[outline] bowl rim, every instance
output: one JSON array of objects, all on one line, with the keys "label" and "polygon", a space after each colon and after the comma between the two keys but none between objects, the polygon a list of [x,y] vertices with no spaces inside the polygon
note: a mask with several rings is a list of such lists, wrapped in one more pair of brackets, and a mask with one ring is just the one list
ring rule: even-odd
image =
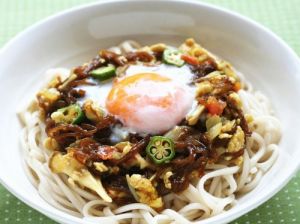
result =
[{"label": "bowl rim", "polygon": [[[122,3],[145,2],[162,3],[166,2],[173,3],[177,3],[192,4],[198,7],[204,7],[210,10],[213,10],[236,18],[236,19],[253,26],[257,28],[275,40],[278,44],[282,46],[292,58],[300,68],[300,59],[293,49],[277,35],[273,31],[250,18],[228,9],[208,3],[197,0],[142,0],[144,1],[136,0],[103,0],[71,7],[54,14],[38,21],[29,26],[20,32],[7,42],[4,45],[0,50],[0,58],[4,56],[6,51],[16,42],[37,29],[37,28],[59,18],[83,9],[87,9],[94,6],[98,6],[108,4]],[[294,167],[290,169],[290,172],[283,181],[279,182],[274,190],[267,192],[264,196],[242,208],[233,212],[230,210],[226,212],[227,215],[221,220],[222,224],[228,222],[240,217],[268,200],[284,187],[289,181],[300,167],[300,160],[299,163],[294,165]],[[52,210],[44,208],[37,203],[31,201],[22,195],[15,191],[13,186],[7,185],[0,175],[0,183],[11,193],[26,204],[34,209],[56,221],[63,222],[61,223],[70,222],[83,223],[82,219],[65,213],[62,211],[58,214]],[[209,222],[207,223],[214,223],[222,214],[205,219]],[[84,220],[84,223],[95,223],[85,220]],[[218,220],[219,224],[220,220]]]}]

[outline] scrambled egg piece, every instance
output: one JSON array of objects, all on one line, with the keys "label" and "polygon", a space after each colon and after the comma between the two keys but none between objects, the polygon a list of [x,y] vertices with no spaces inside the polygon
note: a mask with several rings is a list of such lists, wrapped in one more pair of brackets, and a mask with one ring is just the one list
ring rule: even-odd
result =
[{"label": "scrambled egg piece", "polygon": [[242,156],[240,156],[238,157],[232,161],[234,164],[240,167],[242,166],[244,159],[244,157]]},{"label": "scrambled egg piece", "polygon": [[165,173],[163,177],[164,184],[167,189],[171,189],[171,183],[169,179],[173,174],[173,172],[171,171],[169,171]]},{"label": "scrambled egg piece", "polygon": [[192,53],[195,48],[199,48],[199,49],[201,48],[199,44],[197,44],[193,38],[189,38],[187,39],[186,39],[184,43],[179,47],[179,51],[180,50],[187,53]]},{"label": "scrambled egg piece", "polygon": [[189,125],[195,125],[198,121],[200,117],[200,116],[204,110],[206,108],[202,105],[198,105],[195,110],[192,111],[192,113],[187,115],[186,120],[187,120]]},{"label": "scrambled egg piece", "polygon": [[236,92],[234,92],[230,94],[229,97],[233,102],[237,108],[241,108],[242,106],[242,102],[239,96]]},{"label": "scrambled egg piece", "polygon": [[107,166],[102,162],[94,162],[93,164],[96,170],[97,170],[102,173],[103,172],[105,172],[109,170]]},{"label": "scrambled egg piece", "polygon": [[158,194],[155,188],[149,179],[145,178],[138,174],[134,174],[131,176],[127,175],[126,177],[129,188],[133,195],[137,201],[148,205],[153,208],[157,210],[159,210],[163,208],[163,203],[162,199]]},{"label": "scrambled egg piece", "polygon": [[128,141],[124,141],[126,142],[120,142],[114,146],[120,151],[115,151],[113,154],[113,159],[117,159],[116,160],[120,159],[129,152],[130,152],[131,148],[132,148],[132,144]]},{"label": "scrambled egg piece", "polygon": [[206,50],[203,48],[197,43],[195,41],[193,38],[187,38],[184,43],[179,47],[179,51],[180,50],[183,52],[195,57],[198,58],[199,61],[207,59],[210,55],[207,50]]},{"label": "scrambled egg piece", "polygon": [[223,133],[231,131],[235,125],[235,120],[229,121],[230,120],[226,120],[223,125],[221,130]]},{"label": "scrambled egg piece", "polygon": [[196,96],[202,96],[209,93],[213,91],[213,87],[210,82],[206,80],[207,81],[199,82],[201,83],[196,83]]},{"label": "scrambled egg piece", "polygon": [[57,75],[53,77],[50,81],[47,86],[49,88],[54,88],[61,84],[62,83],[62,79],[61,79],[60,75]]},{"label": "scrambled egg piece", "polygon": [[104,115],[104,111],[97,105],[97,103],[89,99],[90,100],[85,101],[83,105],[83,110],[85,114],[86,117],[90,120],[95,122],[99,122],[103,120]]},{"label": "scrambled egg piece", "polygon": [[212,140],[218,136],[220,133],[221,135],[222,122],[220,117],[215,115],[210,117],[206,120],[207,136],[208,136],[210,140]]},{"label": "scrambled egg piece", "polygon": [[77,78],[77,75],[76,74],[72,74],[57,88],[60,90],[62,90],[66,88],[69,84],[71,82]]},{"label": "scrambled egg piece", "polygon": [[54,151],[59,149],[59,146],[57,142],[54,138],[48,137],[47,137],[44,142],[44,144],[43,142],[44,146],[46,149]]},{"label": "scrambled egg piece", "polygon": [[233,136],[230,134],[226,133],[222,133],[217,136],[221,139],[230,138]]},{"label": "scrambled egg piece", "polygon": [[80,185],[96,192],[104,201],[108,202],[112,202],[112,200],[103,187],[101,181],[93,176],[85,167],[84,165],[80,163],[73,157],[73,153],[71,152],[67,154],[63,155],[59,152],[55,152],[51,157],[49,161],[49,167],[53,173],[63,173],[69,176],[72,180],[76,182]]},{"label": "scrambled egg piece", "polygon": [[44,89],[40,91],[37,95],[38,99],[42,102],[47,106],[51,104],[57,100],[58,100],[60,96],[60,92],[55,88],[50,88],[48,89]]},{"label": "scrambled egg piece", "polygon": [[231,64],[228,62],[224,61],[220,61],[218,64],[218,69],[224,72],[227,76],[232,77],[235,79],[237,79],[237,76],[233,69]]},{"label": "scrambled egg piece", "polygon": [[245,135],[243,131],[240,126],[238,126],[236,131],[232,138],[230,140],[227,147],[226,151],[232,153],[232,152],[236,152],[243,148],[245,143]]},{"label": "scrambled egg piece", "polygon": [[162,52],[168,47],[166,45],[162,43],[158,43],[158,44],[151,45],[150,47],[151,51],[156,52]]},{"label": "scrambled egg piece", "polygon": [[219,80],[223,78],[225,76],[223,75],[218,71],[214,71],[210,73],[204,77],[202,78],[205,80],[207,80],[211,82],[212,83],[214,83]]},{"label": "scrambled egg piece", "polygon": [[207,135],[210,140],[212,141],[214,139],[221,133],[222,123],[220,123],[222,122],[218,123],[212,127],[207,131]]},{"label": "scrambled egg piece", "polygon": [[216,115],[212,115],[214,116],[209,116],[206,121],[206,126],[207,130],[211,129],[213,126],[217,125],[217,124],[222,122],[221,117]]},{"label": "scrambled egg piece", "polygon": [[254,121],[254,119],[252,115],[250,114],[245,114],[245,118],[248,124]]}]

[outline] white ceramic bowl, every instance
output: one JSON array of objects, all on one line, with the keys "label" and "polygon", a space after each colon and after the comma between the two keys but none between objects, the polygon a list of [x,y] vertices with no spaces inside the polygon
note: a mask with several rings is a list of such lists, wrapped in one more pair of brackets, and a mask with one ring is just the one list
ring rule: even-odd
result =
[{"label": "white ceramic bowl", "polygon": [[300,125],[300,107],[298,101],[300,97],[300,63],[298,58],[292,50],[274,34],[260,25],[235,13],[196,1],[139,1],[117,1],[101,2],[76,8],[51,17],[31,27],[16,37],[5,46],[0,53],[0,103],[1,107],[0,146],[0,179],[2,184],[15,195],[30,206],[59,222],[77,224],[84,222],[80,219],[69,215],[52,207],[43,200],[25,176],[21,151],[18,142],[18,137],[20,133],[20,126],[16,115],[16,111],[24,100],[34,97],[34,93],[40,88],[45,70],[59,66],[68,67],[78,65],[94,56],[99,48],[104,48],[121,42],[126,39],[135,39],[143,44],[160,42],[164,42],[176,45],[187,37],[193,37],[200,42],[203,46],[232,63],[239,70],[244,73],[257,89],[261,90],[271,99],[277,115],[282,123],[283,131],[283,137],[280,146],[281,150],[279,158],[276,163],[263,179],[256,189],[240,199],[237,205],[229,211],[206,220],[200,223],[226,223],[244,214],[267,200],[282,188],[296,171],[300,161],[300,135],[298,129]]}]

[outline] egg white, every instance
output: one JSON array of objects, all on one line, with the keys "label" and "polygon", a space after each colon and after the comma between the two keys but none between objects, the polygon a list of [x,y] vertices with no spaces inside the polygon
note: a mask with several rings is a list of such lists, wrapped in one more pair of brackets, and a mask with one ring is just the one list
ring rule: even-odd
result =
[{"label": "egg white", "polygon": [[106,110],[105,107],[105,102],[107,97],[109,93],[112,88],[112,81],[110,80],[104,81],[106,82],[101,82],[91,79],[88,81],[91,82],[95,84],[96,85],[82,85],[75,88],[76,89],[80,89],[85,91],[85,96],[81,98],[79,98],[77,102],[81,105],[88,99],[92,100],[97,103],[100,107]]},{"label": "egg white", "polygon": [[154,66],[136,65],[132,65],[128,67],[125,73],[125,77],[141,73],[147,73],[147,72],[151,73],[155,73],[168,78],[172,80],[174,82],[178,84],[185,85],[187,85],[192,82],[193,74],[190,69],[187,65],[185,65],[181,67],[171,66],[173,65],[159,64],[161,65]]}]

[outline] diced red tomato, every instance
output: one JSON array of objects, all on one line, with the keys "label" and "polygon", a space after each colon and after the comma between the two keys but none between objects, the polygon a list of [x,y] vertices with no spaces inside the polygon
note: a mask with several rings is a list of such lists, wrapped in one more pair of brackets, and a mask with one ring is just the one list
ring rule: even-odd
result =
[{"label": "diced red tomato", "polygon": [[182,55],[181,58],[183,60],[187,63],[193,65],[198,65],[199,63],[198,59],[195,57],[187,55]]},{"label": "diced red tomato", "polygon": [[222,114],[224,109],[226,106],[226,102],[222,101],[223,100],[218,100],[214,97],[210,96],[207,100],[202,99],[201,98],[200,103],[205,106],[209,113],[213,115],[220,115]]}]

